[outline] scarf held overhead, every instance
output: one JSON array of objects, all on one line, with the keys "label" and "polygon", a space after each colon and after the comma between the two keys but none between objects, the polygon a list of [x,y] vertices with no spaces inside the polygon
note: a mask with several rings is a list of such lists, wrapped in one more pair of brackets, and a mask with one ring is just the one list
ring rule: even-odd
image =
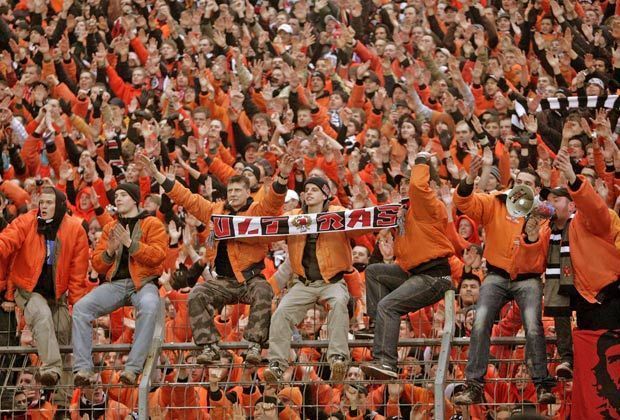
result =
[{"label": "scarf held overhead", "polygon": [[270,216],[256,217],[215,215],[211,216],[213,240],[221,240],[267,236],[300,235],[370,229],[380,229],[396,227],[402,225],[404,213],[404,207],[400,204],[389,204],[366,208],[310,214],[301,214],[285,216]]}]

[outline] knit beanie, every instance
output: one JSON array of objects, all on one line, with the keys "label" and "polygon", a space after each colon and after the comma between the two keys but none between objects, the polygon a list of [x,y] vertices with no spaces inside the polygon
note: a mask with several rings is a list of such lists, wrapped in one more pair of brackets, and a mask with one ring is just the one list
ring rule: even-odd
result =
[{"label": "knit beanie", "polygon": [[117,187],[115,191],[122,190],[128,193],[131,198],[136,202],[136,205],[139,205],[141,198],[140,189],[138,185],[131,183],[122,183],[117,186]]},{"label": "knit beanie", "polygon": [[326,199],[330,199],[331,195],[331,190],[327,181],[320,177],[310,177],[305,181],[304,185],[304,189],[308,184],[312,184],[318,187],[322,192],[325,195]]}]

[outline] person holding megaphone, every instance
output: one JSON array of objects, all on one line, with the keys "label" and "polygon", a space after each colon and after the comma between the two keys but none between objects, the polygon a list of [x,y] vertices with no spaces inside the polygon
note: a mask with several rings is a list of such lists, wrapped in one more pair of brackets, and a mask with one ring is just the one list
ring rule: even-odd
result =
[{"label": "person holding megaphone", "polygon": [[536,271],[545,272],[545,315],[554,317],[558,349],[563,362],[556,369],[556,375],[568,379],[572,378],[572,342],[570,316],[573,310],[577,313],[577,327],[582,330],[620,330],[620,252],[616,247],[611,233],[612,211],[583,175],[576,176],[566,148],[561,148],[554,165],[565,175],[569,186],[540,191],[541,198],[547,201],[555,211],[550,223],[540,225],[541,216],[531,217],[526,224],[515,259],[516,264],[527,264]]},{"label": "person holding megaphone", "polygon": [[466,390],[455,398],[455,403],[461,405],[469,405],[483,402],[484,377],[487,371],[492,327],[502,307],[513,298],[520,307],[527,343],[527,357],[532,363],[531,376],[537,388],[538,403],[549,404],[555,402],[555,397],[551,390],[555,383],[548,373],[546,349],[542,319],[542,306],[543,288],[540,273],[532,272],[528,265],[515,266],[513,261],[526,219],[527,215],[535,204],[535,197],[540,187],[540,179],[534,171],[529,169],[522,170],[517,176],[513,190],[507,192],[490,194],[474,193],[474,184],[482,166],[482,158],[473,153],[469,173],[461,182],[455,192],[453,201],[457,209],[485,228],[486,245],[483,254],[487,262],[488,274],[480,289],[476,315],[471,335],[469,357],[466,369]]}]

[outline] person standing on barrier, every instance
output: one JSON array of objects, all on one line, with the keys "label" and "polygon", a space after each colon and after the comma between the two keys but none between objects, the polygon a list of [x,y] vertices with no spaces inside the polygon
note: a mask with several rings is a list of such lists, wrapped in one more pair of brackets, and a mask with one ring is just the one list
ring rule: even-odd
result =
[{"label": "person standing on barrier", "polygon": [[93,370],[92,349],[92,321],[123,306],[131,304],[136,308],[136,321],[133,344],[123,371],[118,380],[127,385],[134,385],[144,365],[154,334],[157,321],[160,316],[161,308],[157,280],[163,271],[163,265],[168,247],[168,238],[162,221],[139,209],[140,191],[137,185],[123,182],[116,189],[114,195],[119,217],[118,221],[108,223],[104,228],[102,236],[92,256],[92,265],[97,272],[105,275],[107,282],[94,289],[73,307],[73,317],[74,385],[80,387],[92,385],[97,380]]},{"label": "person standing on barrier", "polygon": [[526,225],[517,256],[517,264],[529,264],[546,273],[545,296],[545,314],[555,317],[557,345],[562,361],[556,369],[556,376],[572,379],[573,354],[570,315],[574,309],[577,314],[577,327],[584,330],[620,329],[620,253],[616,247],[610,229],[611,222],[610,209],[584,176],[576,176],[566,149],[562,148],[556,159],[556,165],[568,181],[568,187],[560,187],[542,191],[541,198],[549,202],[556,210],[550,224],[539,226],[539,221],[532,216]]},{"label": "person standing on barrier", "polygon": [[[329,342],[327,356],[331,371],[331,380],[341,381],[347,373],[349,357],[348,341],[349,317],[347,306],[350,297],[344,276],[359,275],[352,267],[352,252],[347,233],[343,232],[288,236],[287,241],[290,262],[297,279],[279,304],[273,316],[269,333],[269,367],[263,372],[266,382],[280,382],[288,366],[291,338],[294,326],[300,323],[309,309],[318,302],[328,305],[327,331]],[[294,210],[286,214],[311,214],[330,211],[342,211],[342,207],[329,205],[331,193],[328,183],[321,177],[311,177],[306,180],[304,187],[304,204],[301,209]]]},{"label": "person standing on barrier", "polygon": [[[555,397],[551,390],[554,383],[547,370],[547,359],[542,318],[542,283],[539,275],[525,270],[518,271],[515,279],[511,280],[515,250],[515,241],[518,242],[524,223],[524,217],[514,217],[508,211],[506,203],[506,194],[493,194],[473,193],[475,180],[482,166],[482,158],[476,155],[472,159],[469,172],[466,178],[462,180],[454,194],[454,203],[457,209],[484,227],[486,236],[484,255],[487,261],[488,274],[481,286],[471,338],[466,372],[466,390],[455,398],[455,404],[468,405],[482,402],[484,381],[490,352],[490,338],[493,325],[499,314],[501,308],[510,300],[515,299],[521,311],[527,341],[528,359],[531,363],[531,376],[537,387],[538,403],[550,404],[555,402]],[[522,170],[516,177],[516,186],[525,185],[536,191],[540,184],[540,179],[533,170]]]},{"label": "person standing on barrier", "polygon": [[[10,283],[6,293],[3,308],[13,299],[23,312],[25,320],[33,335],[41,365],[37,373],[37,380],[44,386],[51,387],[57,384],[62,376],[63,363],[58,344],[69,345],[71,338],[71,318],[69,312],[69,305],[73,305],[86,294],[85,281],[88,270],[88,241],[86,232],[82,225],[81,220],[68,214],[65,194],[52,187],[42,187],[39,199],[38,210],[33,210],[13,220],[0,234],[0,260],[12,261],[9,272]],[[68,396],[65,389],[60,388],[53,399],[62,407],[68,408]],[[70,385],[70,375],[60,382],[64,385]]]},{"label": "person standing on barrier", "polygon": [[[195,286],[190,294],[188,305],[194,343],[204,349],[197,359],[198,364],[210,364],[219,360],[220,350],[218,346],[219,335],[213,321],[217,310],[228,304],[244,303],[251,306],[248,326],[244,334],[244,339],[249,342],[249,348],[245,356],[245,361],[251,364],[260,364],[262,346],[267,342],[271,315],[271,301],[273,297],[273,290],[262,274],[265,256],[268,250],[267,243],[260,238],[218,241],[207,252],[209,261],[215,272],[214,279]],[[214,203],[197,194],[193,194],[179,183],[169,179],[145,156],[138,158],[145,169],[164,189],[167,195],[177,204],[182,207],[211,229],[211,214],[218,214],[253,216],[275,216],[280,214],[287,190],[288,177],[294,165],[294,159],[286,154],[280,161],[278,177],[260,201],[252,201],[249,180],[243,176],[234,176],[229,179],[227,186],[227,202]]]},{"label": "person standing on barrier", "polygon": [[381,379],[398,379],[397,364],[397,349],[401,316],[433,304],[444,298],[445,291],[452,289],[448,258],[455,252],[452,245],[446,234],[448,220],[445,206],[438,197],[434,188],[438,188],[440,181],[430,160],[430,154],[422,152],[417,155],[412,170],[408,192],[410,201],[404,217],[403,234],[397,233],[394,245],[395,264],[372,264],[366,268],[367,313],[374,323],[373,362],[362,366],[362,370],[370,377]]}]

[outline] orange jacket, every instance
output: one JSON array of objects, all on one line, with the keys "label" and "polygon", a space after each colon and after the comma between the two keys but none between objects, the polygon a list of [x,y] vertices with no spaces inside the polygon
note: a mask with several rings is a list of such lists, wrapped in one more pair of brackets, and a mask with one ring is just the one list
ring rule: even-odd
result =
[{"label": "orange jacket", "polygon": [[131,102],[134,97],[140,96],[142,92],[142,88],[137,88],[130,84],[123,81],[116,71],[112,66],[107,66],[106,69],[109,81],[110,88],[111,88],[114,94],[118,97],[127,105]]},{"label": "orange jacket", "polygon": [[[177,204],[182,206],[199,220],[208,226],[207,231],[212,228],[210,219],[212,214],[226,214],[230,213],[223,202],[214,203],[197,194],[192,194],[190,190],[175,181],[171,186],[168,181],[163,184],[167,194]],[[268,243],[258,238],[228,240],[227,246],[228,256],[238,282],[245,282],[242,272],[254,265],[263,261],[268,250]],[[254,202],[245,210],[239,211],[238,216],[277,216],[284,203],[285,194],[278,194],[270,187],[262,199]],[[210,262],[214,263],[218,243],[206,251]]]},{"label": "orange jacket", "polygon": [[[350,272],[352,269],[352,259],[350,242],[347,233],[343,231],[319,235],[316,244],[316,255],[319,267],[324,280],[327,281],[341,272]],[[294,235],[286,237],[291,265],[295,274],[305,277],[306,275],[302,262],[306,241],[306,235]],[[334,212],[346,210],[342,207],[329,205],[327,211]],[[286,215],[302,214],[302,209],[294,209]]]},{"label": "orange jacket", "polygon": [[405,215],[405,231],[403,235],[396,235],[394,246],[395,261],[403,270],[408,271],[417,267],[421,264],[439,258],[448,257],[454,253],[454,249],[446,234],[448,221],[446,208],[429,185],[429,166],[425,164],[416,164],[412,170],[409,190],[410,206]]},{"label": "orange jacket", "polygon": [[[573,265],[574,277],[574,284],[579,293],[590,303],[596,303],[600,291],[610,284],[618,280],[620,273],[620,251],[616,248],[612,234],[610,213],[605,203],[586,179],[580,176],[582,182],[577,191],[568,188],[577,209],[575,216],[569,226],[570,252],[570,258]],[[515,264],[529,264],[537,272],[543,272],[546,267],[549,245],[550,227],[546,225],[541,227],[540,235],[537,242],[528,245],[521,236],[519,250],[516,256]]]},{"label": "orange jacket", "polygon": [[[486,244],[483,255],[488,263],[507,272],[511,272],[516,246],[523,229],[524,218],[514,218],[509,215],[502,194],[493,194],[473,193],[463,197],[459,195],[459,188],[455,189],[453,200],[457,209],[462,212],[484,228],[485,232]],[[530,264],[522,266],[515,266],[516,274],[531,273]]]},{"label": "orange jacket", "polygon": [[[131,234],[133,242],[129,248],[129,271],[133,282],[137,290],[147,283],[160,276],[163,270],[163,265],[168,247],[168,237],[161,221],[155,217],[147,216],[140,219],[136,224]],[[102,236],[93,254],[92,263],[94,269],[101,274],[105,274],[107,280],[111,280],[116,273],[121,259],[121,254],[117,252],[114,257],[110,257],[106,251],[109,234],[118,222],[108,224],[104,227]]]},{"label": "orange jacket", "polygon": [[[16,219],[0,233],[0,259],[7,259],[13,255],[13,263],[10,269],[10,280],[7,298],[12,299],[13,295],[12,287],[17,287],[31,293],[37,284],[47,252],[44,236],[37,231],[37,210],[32,210]],[[86,292],[85,281],[88,269],[88,241],[86,233],[78,219],[72,216],[66,215],[61,223],[56,237],[54,266],[56,299],[60,298],[67,291],[70,305],[78,301]]]}]

